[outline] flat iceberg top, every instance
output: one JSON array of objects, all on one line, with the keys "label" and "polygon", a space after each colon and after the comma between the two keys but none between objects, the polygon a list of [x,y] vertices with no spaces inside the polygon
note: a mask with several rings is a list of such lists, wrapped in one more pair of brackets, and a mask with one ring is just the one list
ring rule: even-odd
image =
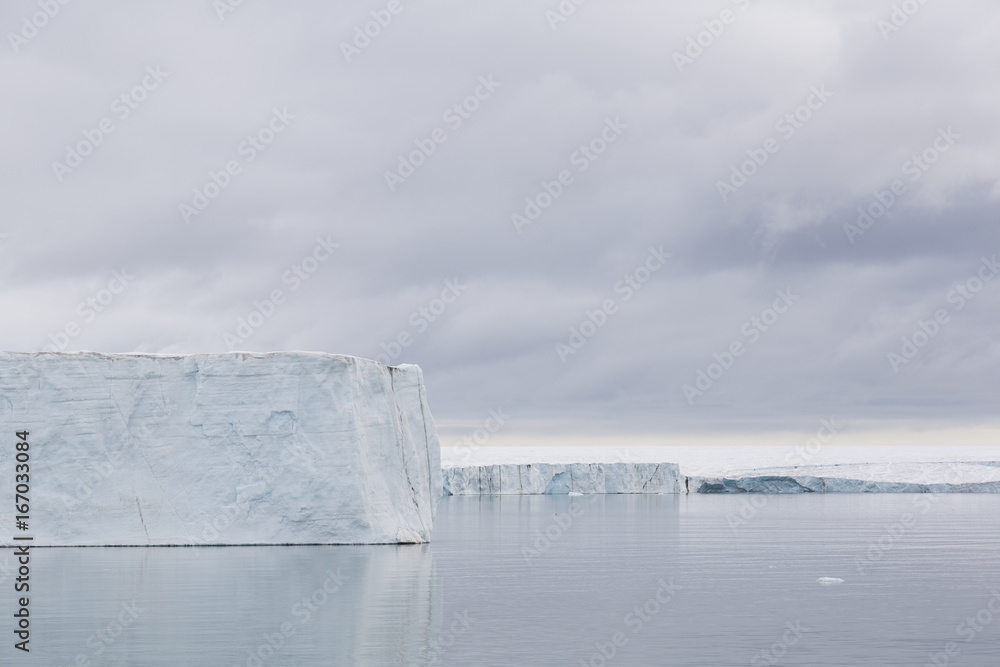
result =
[{"label": "flat iceberg top", "polygon": [[[127,360],[134,359],[163,360],[175,360],[232,357],[251,359],[272,359],[278,357],[298,357],[337,360],[355,360],[383,365],[376,361],[361,357],[314,351],[293,351],[265,352],[235,351],[223,353],[168,354],[136,352],[122,353],[107,353],[91,351],[56,352],[30,352],[0,351],[0,359],[34,359],[48,357],[79,359]],[[411,364],[400,364],[395,368],[417,367]]]}]

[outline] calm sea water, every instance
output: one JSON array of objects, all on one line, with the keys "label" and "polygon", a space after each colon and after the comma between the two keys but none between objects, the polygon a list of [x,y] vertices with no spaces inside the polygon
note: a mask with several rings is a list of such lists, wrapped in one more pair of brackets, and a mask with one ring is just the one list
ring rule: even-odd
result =
[{"label": "calm sea water", "polygon": [[[10,550],[0,553],[2,597],[0,665],[199,665],[224,667],[252,665],[622,665],[761,665],[1000,666],[1000,496],[810,495],[804,496],[646,496],[446,498],[440,506],[432,546],[42,549],[32,551],[31,654],[13,650],[14,606]],[[819,577],[841,578],[843,583],[821,586]]]}]

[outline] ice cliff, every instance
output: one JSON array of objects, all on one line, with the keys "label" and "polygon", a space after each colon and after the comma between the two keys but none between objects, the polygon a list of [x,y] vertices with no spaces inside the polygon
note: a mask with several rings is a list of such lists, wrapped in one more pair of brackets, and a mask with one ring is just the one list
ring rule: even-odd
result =
[{"label": "ice cliff", "polygon": [[289,352],[264,354],[238,353],[181,356],[80,353],[0,353],[0,525],[0,544],[11,545],[14,528],[15,432],[30,432],[30,520],[27,532],[35,545],[336,544],[428,542],[435,509],[442,487],[439,445],[418,366],[389,367],[370,360],[319,353]]},{"label": "ice cliff", "polygon": [[545,463],[488,465],[444,468],[444,494],[449,495],[502,495],[543,494],[556,495],[572,493],[595,494],[675,494],[681,492],[683,484],[677,464],[669,463],[586,463],[558,464]]},{"label": "ice cliff", "polygon": [[1000,463],[987,462],[908,462],[873,464],[845,464],[765,468],[743,471],[733,471],[724,475],[711,477],[697,476],[687,477],[689,493],[715,494],[720,493],[993,493],[1000,493]]},{"label": "ice cliff", "polygon": [[804,455],[785,446],[644,446],[631,448],[611,446],[459,446],[442,448],[445,495],[606,494],[831,493],[1000,493],[1000,462],[991,459],[998,451],[992,446],[961,446],[948,443],[937,448],[896,446],[837,446],[806,454],[817,461],[799,465],[774,465]]}]

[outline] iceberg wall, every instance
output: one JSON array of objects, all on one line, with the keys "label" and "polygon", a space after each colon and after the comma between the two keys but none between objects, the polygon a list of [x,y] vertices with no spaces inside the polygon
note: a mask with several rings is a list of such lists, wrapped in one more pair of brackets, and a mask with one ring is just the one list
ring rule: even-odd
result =
[{"label": "iceberg wall", "polygon": [[[551,455],[548,462],[511,462],[461,466],[445,465],[443,472],[444,495],[564,495],[572,493],[589,494],[705,494],[751,493],[772,494],[817,493],[1000,493],[1000,461],[945,461],[861,463],[759,468],[713,475],[683,475],[674,463],[624,462],[551,462]],[[531,455],[526,450],[520,456]],[[504,454],[508,461],[514,457]]]},{"label": "iceberg wall", "polygon": [[687,478],[689,493],[712,494],[751,493],[785,494],[804,493],[1000,493],[1000,470],[994,462],[929,462],[925,463],[867,465],[838,465],[766,469],[733,473],[714,477],[692,476]]},{"label": "iceberg wall", "polygon": [[571,493],[594,494],[676,494],[682,492],[683,484],[678,466],[671,463],[583,463],[561,464],[546,463],[489,465],[444,468],[444,495],[565,495]]},{"label": "iceberg wall", "polygon": [[0,521],[5,525],[0,544],[12,546],[13,518],[16,432],[30,432],[30,519],[27,531],[35,545],[352,544],[427,542],[442,486],[439,445],[419,366],[390,367],[368,360],[319,352],[205,354],[185,356],[81,353],[0,353]]}]

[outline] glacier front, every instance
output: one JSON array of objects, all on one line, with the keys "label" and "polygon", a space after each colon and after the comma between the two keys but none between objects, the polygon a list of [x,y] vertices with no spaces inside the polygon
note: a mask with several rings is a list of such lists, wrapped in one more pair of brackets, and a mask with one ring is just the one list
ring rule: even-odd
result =
[{"label": "glacier front", "polygon": [[535,463],[456,467],[444,467],[443,472],[443,489],[445,495],[548,495],[589,494],[677,494],[682,492],[684,484],[677,465],[670,463],[641,463],[609,462],[605,463]]},{"label": "glacier front", "polygon": [[[419,366],[390,366],[350,356],[300,352],[183,355],[105,354],[89,353],[0,353],[0,525],[0,544],[10,547],[12,533],[32,537],[34,546],[321,544],[415,543],[428,541],[442,486],[439,445]],[[23,532],[15,531],[15,477],[17,464],[29,467],[30,517]],[[16,460],[16,433],[28,431],[29,461]]]}]

